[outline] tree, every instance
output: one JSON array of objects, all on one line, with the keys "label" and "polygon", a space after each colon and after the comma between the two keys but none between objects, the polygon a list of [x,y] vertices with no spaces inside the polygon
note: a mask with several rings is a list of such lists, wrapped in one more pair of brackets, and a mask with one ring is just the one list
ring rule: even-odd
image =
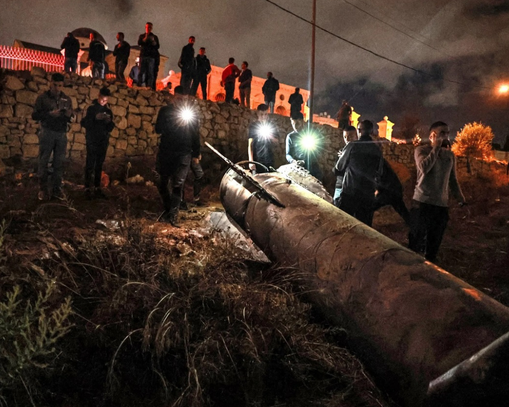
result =
[{"label": "tree", "polygon": [[452,147],[453,152],[457,155],[466,156],[468,160],[471,157],[482,159],[489,159],[492,155],[492,143],[494,136],[491,127],[483,125],[482,123],[473,122],[465,125],[457,135],[457,136]]}]

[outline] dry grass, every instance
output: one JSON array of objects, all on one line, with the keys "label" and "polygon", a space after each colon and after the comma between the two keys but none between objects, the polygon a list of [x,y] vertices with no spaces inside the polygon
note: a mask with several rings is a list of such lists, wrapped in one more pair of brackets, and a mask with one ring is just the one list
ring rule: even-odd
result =
[{"label": "dry grass", "polygon": [[[124,192],[119,192],[119,200],[113,199],[98,209],[110,220],[117,219],[120,229],[115,231],[100,229],[77,195],[72,193],[64,208],[49,206],[32,208],[33,201],[27,200],[27,209],[12,211],[6,199],[0,211],[11,219],[4,250],[6,267],[0,271],[0,297],[17,286],[23,287],[24,300],[35,298],[50,281],[56,288],[51,304],[54,310],[66,298],[72,298],[72,328],[55,344],[55,356],[44,369],[31,368],[32,382],[30,392],[36,405],[69,406],[234,406],[384,406],[389,404],[371,381],[359,361],[340,345],[343,337],[341,330],[323,327],[314,317],[312,307],[301,298],[294,272],[247,261],[234,242],[214,233],[201,235],[169,230],[140,217],[146,209],[132,195],[127,204]],[[9,406],[25,406],[31,402],[22,383],[2,393]],[[118,208],[129,209],[129,217],[118,213]],[[182,250],[183,245],[193,250]]]}]

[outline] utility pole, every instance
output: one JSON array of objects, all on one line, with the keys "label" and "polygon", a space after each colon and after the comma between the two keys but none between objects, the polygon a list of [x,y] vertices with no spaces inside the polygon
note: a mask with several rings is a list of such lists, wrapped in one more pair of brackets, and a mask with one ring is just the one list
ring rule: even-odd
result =
[{"label": "utility pole", "polygon": [[311,59],[310,87],[309,104],[309,112],[308,125],[310,126],[313,121],[314,107],[314,90],[315,68],[315,50],[316,28],[316,0],[313,0],[312,13],[312,36]]}]

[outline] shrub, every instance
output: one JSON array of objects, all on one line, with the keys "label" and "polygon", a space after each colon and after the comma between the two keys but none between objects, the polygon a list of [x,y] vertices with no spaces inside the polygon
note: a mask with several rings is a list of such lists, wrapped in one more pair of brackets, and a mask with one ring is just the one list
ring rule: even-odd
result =
[{"label": "shrub", "polygon": [[457,155],[482,159],[489,159],[492,155],[492,141],[494,137],[491,127],[486,126],[481,123],[473,122],[475,123],[469,123],[464,126],[458,134],[452,147],[453,152]]}]

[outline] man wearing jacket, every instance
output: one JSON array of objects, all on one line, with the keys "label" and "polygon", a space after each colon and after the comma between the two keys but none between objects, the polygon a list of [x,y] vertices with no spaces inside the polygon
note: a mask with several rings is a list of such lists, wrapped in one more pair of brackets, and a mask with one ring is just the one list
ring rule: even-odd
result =
[{"label": "man wearing jacket", "polygon": [[[40,121],[41,127],[39,134],[38,174],[40,190],[38,196],[39,200],[47,200],[51,197],[63,198],[62,185],[63,166],[67,144],[67,139],[66,135],[68,124],[74,116],[71,99],[62,91],[64,83],[64,78],[62,74],[58,73],[54,73],[51,78],[50,89],[37,97],[32,117],[35,120]],[[51,189],[48,189],[48,166],[52,153],[53,155],[52,167],[53,169]]]},{"label": "man wearing jacket", "polygon": [[160,48],[158,37],[152,32],[153,28],[153,24],[151,22],[147,22],[145,28],[145,33],[140,35],[138,40],[138,44],[141,48],[140,53],[140,67],[138,79],[138,86],[147,86],[155,90],[156,79],[155,75],[156,63],[159,59],[159,46]]},{"label": "man wearing jacket", "polygon": [[207,50],[203,47],[201,47],[198,54],[195,59],[196,61],[196,66],[195,77],[194,75],[191,91],[191,95],[195,97],[199,85],[201,85],[202,94],[203,100],[207,100],[207,77],[211,70],[211,66],[210,62],[205,54]]},{"label": "man wearing jacket", "polygon": [[[86,130],[86,155],[85,178],[85,194],[88,200],[93,197],[102,198],[106,198],[101,188],[101,179],[102,169],[109,143],[110,132],[114,129],[113,115],[108,105],[108,98],[111,92],[106,88],[102,88],[97,99],[93,101],[92,105],[88,107],[85,117],[82,119],[81,124]],[[93,186],[95,190],[91,189],[92,174],[94,181]]]},{"label": "man wearing jacket", "polygon": [[[339,208],[339,199],[342,193],[343,185],[344,172],[339,172],[337,169],[337,164],[333,167],[333,172],[336,176],[335,192],[333,198],[333,204]],[[351,142],[357,139],[357,131],[354,126],[347,126],[343,131],[343,137],[345,145],[342,149],[338,151],[338,162],[344,153],[347,145]]]},{"label": "man wearing jacket", "polygon": [[181,75],[180,86],[182,86],[184,90],[184,94],[186,95],[190,94],[193,78],[195,73],[196,63],[194,56],[194,49],[195,37],[191,35],[188,40],[188,44],[183,47],[181,53],[178,63],[178,65],[181,69]]},{"label": "man wearing jacket", "polygon": [[272,72],[267,72],[267,79],[264,84],[262,88],[262,92],[264,95],[265,104],[269,106],[270,113],[273,114],[274,110],[276,94],[280,87],[278,80],[274,78]]},{"label": "man wearing jacket", "polygon": [[130,44],[124,40],[124,33],[118,31],[116,38],[118,42],[114,49],[113,54],[115,57],[115,69],[116,79],[122,82],[125,82],[124,72],[128,64],[130,53]]},{"label": "man wearing jacket", "polygon": [[235,82],[240,73],[240,69],[234,64],[235,60],[233,57],[229,58],[229,63],[222,73],[222,79],[221,84],[225,89],[225,102],[230,103],[233,101],[234,94],[235,88]]},{"label": "man wearing jacket", "polygon": [[74,36],[70,31],[63,41],[60,48],[65,50],[64,71],[69,72],[76,73],[77,67],[77,60],[80,49],[80,45],[78,40]]},{"label": "man wearing jacket", "polygon": [[161,134],[156,167],[160,177],[158,188],[164,207],[164,211],[159,219],[169,223],[175,227],[179,227],[178,216],[182,195],[183,188],[191,162],[199,164],[200,149],[199,120],[196,113],[188,103],[187,99],[183,94],[182,86],[177,86],[174,91],[174,97],[170,104],[161,108],[158,115],[155,129],[156,133]]},{"label": "man wearing jacket", "polygon": [[252,71],[248,67],[248,62],[244,61],[241,66],[242,70],[241,69],[240,75],[238,79],[239,83],[240,105],[250,108],[251,83],[252,81]]},{"label": "man wearing jacket", "polygon": [[417,170],[417,183],[414,191],[412,208],[410,213],[411,221],[411,230],[409,236],[409,248],[415,251],[423,251],[427,261],[435,261],[449,219],[448,210],[449,189],[462,206],[466,203],[456,176],[456,159],[448,144],[449,128],[446,123],[439,121],[431,124],[429,138],[431,145],[422,145],[417,147],[414,154]]},{"label": "man wearing jacket", "polygon": [[105,69],[105,47],[100,41],[96,40],[96,34],[91,31],[90,36],[89,53],[88,58],[89,64],[94,78],[99,78],[104,79]]},{"label": "man wearing jacket", "polygon": [[383,159],[382,152],[372,139],[373,123],[367,119],[358,124],[359,139],[350,142],[346,147],[342,155],[339,159],[335,167],[336,173],[344,173],[342,188],[342,192],[339,198],[338,207],[367,225],[371,227],[374,210],[376,183],[377,173],[381,167],[381,163]]}]

